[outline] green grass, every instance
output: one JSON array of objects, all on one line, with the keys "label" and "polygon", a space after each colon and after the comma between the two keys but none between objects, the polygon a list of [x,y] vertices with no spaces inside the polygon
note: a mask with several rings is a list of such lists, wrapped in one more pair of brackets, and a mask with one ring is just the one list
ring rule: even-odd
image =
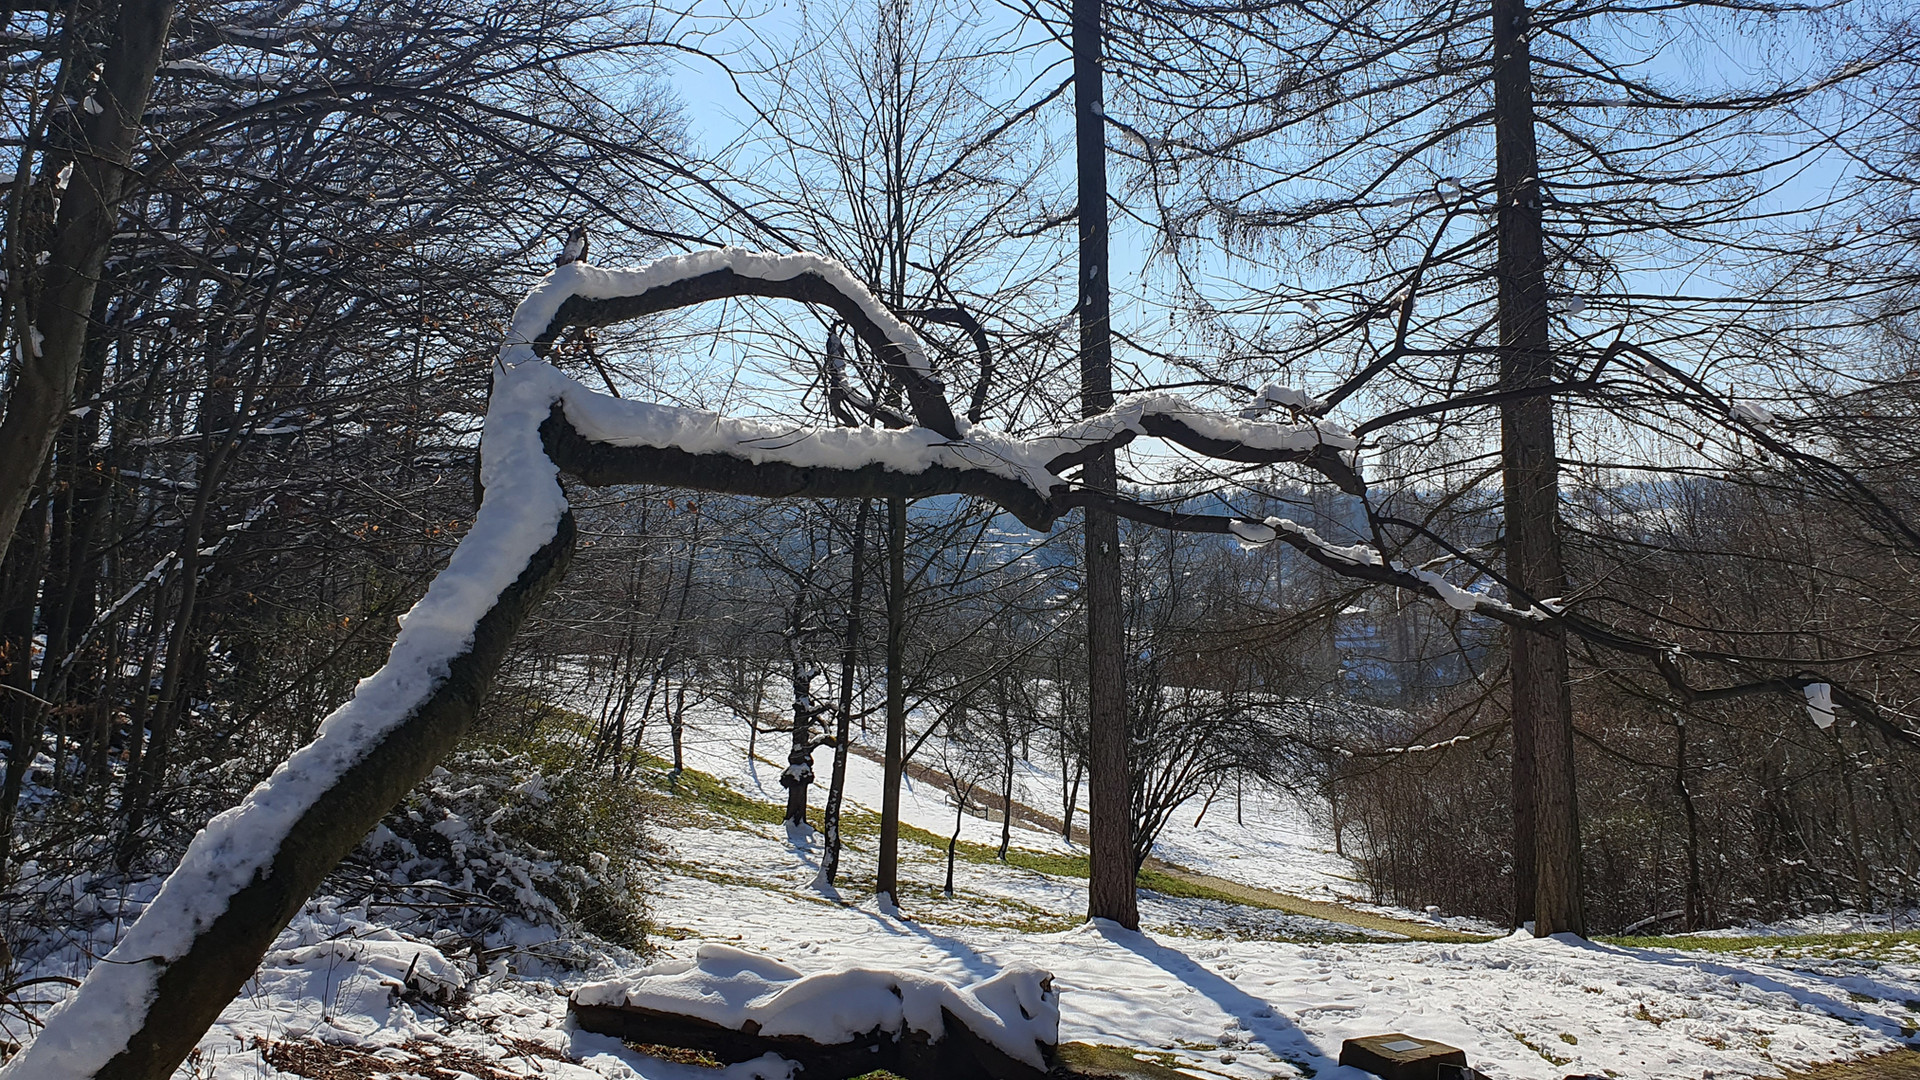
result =
[{"label": "green grass", "polygon": [[690,769],[682,771],[679,776],[670,778],[670,767],[666,761],[649,756],[642,760],[648,768],[645,781],[673,803],[691,804],[726,821],[743,821],[761,824],[780,824],[784,819],[784,807],[754,799],[708,774]]},{"label": "green grass", "polygon": [[1166,896],[1178,898],[1205,900],[1258,907],[1270,910],[1285,910],[1279,906],[1248,898],[1238,897],[1200,882],[1192,881],[1179,878],[1152,867],[1146,867],[1141,870],[1137,878],[1138,885]]},{"label": "green grass", "polygon": [[1920,929],[1915,931],[1728,937],[1692,935],[1618,936],[1600,938],[1606,943],[1626,947],[1677,950],[1740,955],[1766,959],[1804,959],[1920,962]]},{"label": "green grass", "polygon": [[1066,1071],[1073,1075],[1109,1078],[1113,1080],[1194,1080],[1187,1074],[1178,1070],[1186,1062],[1178,1055],[1158,1050],[1148,1050],[1114,1045],[1070,1042],[1058,1045],[1058,1059]]},{"label": "green grass", "polygon": [[[1372,944],[1388,943],[1393,940],[1361,932],[1359,928],[1295,911],[1283,904],[1266,900],[1255,893],[1237,895],[1214,888],[1204,883],[1180,878],[1150,866],[1142,869],[1137,879],[1139,886],[1170,897],[1211,901],[1232,905],[1275,911],[1324,923],[1327,929],[1291,933],[1275,940],[1304,941],[1319,943]],[[1224,934],[1195,934],[1194,936],[1229,936]]]},{"label": "green grass", "polygon": [[[1010,847],[1005,864],[1052,876],[1085,879],[1089,874],[1087,857],[1082,854],[1053,853]],[[956,859],[976,864],[999,864],[998,846],[962,840],[956,845]],[[901,839],[945,852],[949,839],[903,822],[900,827]]]}]

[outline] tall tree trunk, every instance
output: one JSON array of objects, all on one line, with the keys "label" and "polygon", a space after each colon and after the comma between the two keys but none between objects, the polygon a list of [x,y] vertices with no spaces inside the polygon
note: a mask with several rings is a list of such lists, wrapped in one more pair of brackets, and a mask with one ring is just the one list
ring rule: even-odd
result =
[{"label": "tall tree trunk", "polygon": [[[214,500],[236,441],[228,434],[216,445],[211,443],[213,430],[237,428],[241,413],[214,405],[215,392],[210,388],[202,402],[202,444],[199,460],[199,481],[191,508],[182,527],[177,556],[179,560],[179,592],[166,649],[161,691],[155,706],[150,742],[139,773],[129,778],[131,790],[118,861],[124,871],[138,853],[139,837],[151,800],[164,783],[172,740],[186,708],[184,686],[188,669],[199,665],[201,657],[190,655],[198,612],[198,586],[201,575],[201,546]],[[253,380],[249,380],[246,396],[250,396]]]},{"label": "tall tree trunk", "polygon": [[[1069,714],[1070,703],[1063,660],[1056,658],[1054,683],[1059,707],[1058,743],[1063,797],[1062,833],[1064,841],[1071,845],[1073,838],[1072,826],[1085,765],[1084,748],[1074,745]],[[1071,767],[1071,779],[1067,778]]]},{"label": "tall tree trunk", "polygon": [[0,694],[0,727],[8,738],[4,783],[0,787],[0,869],[10,857],[13,826],[26,775],[38,750],[46,719],[42,702],[32,695],[32,650],[36,601],[46,556],[46,511],[42,505],[35,505],[15,523],[25,526],[23,536],[0,559],[0,687],[6,691]]},{"label": "tall tree trunk", "polygon": [[888,501],[888,564],[886,686],[886,731],[883,773],[883,791],[876,893],[885,895],[890,903],[898,904],[898,844],[901,780],[904,766],[905,738],[904,651],[905,623],[905,540],[907,523],[905,500],[896,498]]},{"label": "tall tree trunk", "polygon": [[961,834],[965,805],[972,789],[971,784],[963,791],[955,781],[954,790],[956,809],[956,817],[954,829],[947,846],[946,873],[943,894],[948,898],[952,898],[954,894],[955,861],[957,852],[957,844]]},{"label": "tall tree trunk", "polygon": [[1684,929],[1690,932],[1706,928],[1699,860],[1698,814],[1686,778],[1688,767],[1688,730],[1684,716],[1679,716],[1676,723],[1676,751],[1674,777],[1675,792],[1681,802],[1686,822],[1686,845],[1687,875],[1684,900]]},{"label": "tall tree trunk", "polygon": [[746,754],[750,769],[757,753],[757,737],[762,719],[761,712],[764,696],[766,673],[762,672],[757,677],[756,689],[753,708],[749,721],[749,746]]},{"label": "tall tree trunk", "polygon": [[861,626],[861,615],[864,587],[864,561],[866,536],[872,502],[863,498],[857,514],[852,544],[848,608],[840,671],[839,698],[836,717],[834,751],[829,787],[823,818],[824,846],[819,876],[829,887],[836,883],[841,851],[840,821],[848,758],[855,672]]},{"label": "tall tree trunk", "polygon": [[997,858],[1003,863],[1007,862],[1010,846],[1015,764],[1014,747],[1010,738],[1005,747],[1002,793],[1002,826]]},{"label": "tall tree trunk", "polygon": [[[1580,843],[1575,788],[1572,710],[1564,630],[1551,626],[1528,632],[1510,632],[1517,912],[1525,921],[1527,852],[1532,851],[1532,919],[1537,934],[1585,933]],[[1507,390],[1544,385],[1553,381],[1541,187],[1539,180],[1528,40],[1529,14],[1524,0],[1493,0],[1494,106],[1498,193],[1498,296],[1500,381]],[[1536,599],[1562,596],[1566,589],[1557,528],[1559,495],[1553,400],[1543,395],[1506,403],[1501,410],[1507,570],[1516,587]]]},{"label": "tall tree trunk", "polygon": [[684,680],[676,686],[673,707],[669,722],[672,759],[672,776],[677,779],[684,771],[683,741],[684,725],[684,715],[686,704],[686,686]]},{"label": "tall tree trunk", "polygon": [[82,361],[91,312],[129,171],[127,167],[167,38],[173,7],[171,0],[123,0],[93,99],[102,109],[80,118],[73,173],[63,196],[45,264],[25,320],[39,335],[39,349],[23,348],[0,424],[0,460],[9,464],[0,474],[0,556],[4,555],[50,447],[65,418]]},{"label": "tall tree trunk", "polygon": [[[1125,701],[1125,650],[1117,518],[1091,507],[1085,511],[1085,544],[1089,695],[1089,918],[1104,918],[1136,930],[1139,922],[1130,840],[1132,831]],[[1073,0],[1071,8],[1078,194],[1080,368],[1082,415],[1096,415],[1112,406],[1107,186],[1103,77],[1103,0]],[[1096,490],[1115,491],[1118,477],[1110,451],[1089,461],[1083,470],[1083,483]]]},{"label": "tall tree trunk", "polygon": [[1018,735],[1013,728],[1005,675],[995,677],[995,705],[998,712],[1003,740],[1002,809],[1001,835],[997,857],[1004,864],[1007,860],[1010,846],[1015,767],[1015,746]]}]

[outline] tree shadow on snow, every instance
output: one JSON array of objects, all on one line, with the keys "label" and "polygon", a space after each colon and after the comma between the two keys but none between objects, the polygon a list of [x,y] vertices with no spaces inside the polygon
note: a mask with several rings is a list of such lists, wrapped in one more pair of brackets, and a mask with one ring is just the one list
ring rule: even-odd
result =
[{"label": "tree shadow on snow", "polygon": [[1162,944],[1140,932],[1128,930],[1108,920],[1093,920],[1087,929],[1114,946],[1156,966],[1217,1005],[1226,1014],[1239,1020],[1240,1028],[1248,1036],[1247,1045],[1264,1048],[1274,1057],[1299,1067],[1302,1072],[1332,1080],[1348,1077],[1367,1077],[1365,1072],[1338,1066],[1335,1061],[1324,1056],[1302,1031],[1278,1014],[1271,1004],[1238,988],[1232,982],[1177,949]]},{"label": "tree shadow on snow", "polygon": [[889,936],[905,938],[916,938],[935,948],[960,964],[965,973],[984,979],[998,974],[1007,964],[991,958],[960,939],[935,932],[894,908],[876,911],[861,907],[852,907],[847,909],[866,918],[878,929]]},{"label": "tree shadow on snow", "polygon": [[[1670,967],[1690,969],[1721,977],[1737,984],[1768,992],[1779,993],[1841,1021],[1862,1026],[1892,1038],[1903,1040],[1908,1037],[1896,1019],[1859,1010],[1849,1000],[1785,982],[1768,974],[1732,963],[1712,960],[1685,952],[1617,946],[1594,942],[1569,935],[1554,935],[1554,940],[1568,947]],[[1898,1000],[1903,996],[1900,989],[1858,976],[1835,977],[1800,969],[1799,974],[1835,985],[1842,995],[1849,992],[1848,983],[1854,984],[1867,994],[1881,1000]]]}]

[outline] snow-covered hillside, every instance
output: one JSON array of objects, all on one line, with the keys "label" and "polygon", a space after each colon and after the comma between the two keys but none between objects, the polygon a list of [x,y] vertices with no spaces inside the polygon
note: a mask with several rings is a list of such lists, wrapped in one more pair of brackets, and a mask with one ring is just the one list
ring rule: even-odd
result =
[{"label": "snow-covered hillside", "polygon": [[[877,907],[869,897],[873,838],[864,813],[850,818],[847,874],[837,895],[816,882],[817,837],[788,835],[773,812],[744,814],[712,799],[713,784],[690,774],[668,802],[653,912],[665,958],[688,958],[706,941],[764,953],[804,973],[851,965],[904,969],[966,983],[1019,963],[1054,972],[1062,1039],[1128,1047],[1203,1079],[1311,1075],[1323,1080],[1359,1080],[1364,1074],[1335,1065],[1342,1039],[1394,1030],[1453,1043],[1491,1077],[1539,1080],[1583,1073],[1651,1079],[1774,1075],[1819,1061],[1865,1056],[1911,1043],[1920,1008],[1920,940],[1895,935],[1876,949],[1785,940],[1774,950],[1682,951],[1502,935],[1478,942],[1407,941],[1384,932],[1206,897],[1143,896],[1143,933],[1081,922],[1086,882],[1070,874],[1073,850],[1056,835],[1019,827],[1014,844],[1040,855],[1010,867],[972,855],[959,861],[955,897],[941,895],[945,851],[913,838],[903,846],[902,913]],[[593,973],[543,974],[504,953],[485,971],[462,971],[430,943],[404,940],[364,912],[317,900],[298,920],[203,1045],[193,1076],[245,1080],[281,1075],[537,1077],[666,1080],[786,1080],[784,1066],[766,1060],[714,1071],[644,1056],[609,1038],[567,1030],[565,991],[593,977],[618,975],[620,956]],[[1298,807],[1250,791],[1239,810],[1223,795],[1196,826],[1197,805],[1179,814],[1160,853],[1165,859],[1248,885],[1337,902],[1352,889],[1347,870]],[[747,758],[745,721],[713,708],[688,710],[687,765],[764,804],[782,801],[778,764]],[[944,839],[956,819],[944,791],[918,780],[905,792],[903,820]],[[1058,814],[1057,779],[1035,765],[1020,775],[1020,801]],[[879,805],[879,766],[857,755],[850,760],[849,796],[863,808]],[[962,839],[997,845],[999,823],[965,816]],[[826,777],[830,752],[821,750],[815,769]]]}]

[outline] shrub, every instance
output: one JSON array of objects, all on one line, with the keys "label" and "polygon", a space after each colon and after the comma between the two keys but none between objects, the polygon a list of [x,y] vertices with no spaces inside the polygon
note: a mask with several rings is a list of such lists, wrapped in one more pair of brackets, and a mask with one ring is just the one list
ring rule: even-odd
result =
[{"label": "shrub", "polygon": [[653,797],[642,788],[584,769],[558,767],[538,754],[485,746],[459,751],[438,768],[368,838],[341,877],[342,891],[360,891],[372,906],[410,910],[419,930],[468,937],[483,951],[524,945],[542,959],[568,963],[591,962],[603,951],[575,939],[584,932],[606,943],[645,953],[649,918],[640,886],[642,859],[655,849],[647,826]]}]

